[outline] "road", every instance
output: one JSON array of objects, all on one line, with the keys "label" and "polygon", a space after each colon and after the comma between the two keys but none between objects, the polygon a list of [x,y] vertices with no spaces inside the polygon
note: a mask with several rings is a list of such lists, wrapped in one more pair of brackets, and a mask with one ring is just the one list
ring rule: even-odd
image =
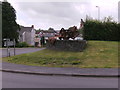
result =
[{"label": "road", "polygon": [[3,72],[2,75],[2,82],[3,88],[117,88],[118,86],[118,78],[100,78],[84,77],[74,77],[58,76],[49,76],[35,75],[23,74]]},{"label": "road", "polygon": [[[15,49],[16,55],[17,55],[25,53],[35,52],[41,50],[45,48],[17,48]],[[6,48],[2,48],[4,49],[0,50],[1,53],[2,51],[2,57],[7,57],[7,49]],[[14,54],[14,48],[10,48],[10,56],[13,56]]]}]

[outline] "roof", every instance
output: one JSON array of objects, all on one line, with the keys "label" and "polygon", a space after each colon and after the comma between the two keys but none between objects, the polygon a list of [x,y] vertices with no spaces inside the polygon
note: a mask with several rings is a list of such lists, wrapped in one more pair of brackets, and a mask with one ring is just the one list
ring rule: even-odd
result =
[{"label": "roof", "polygon": [[22,34],[24,32],[31,32],[33,28],[31,27],[25,27],[21,26],[20,29],[19,33]]},{"label": "roof", "polygon": [[45,34],[42,36],[47,37],[52,37],[56,35],[52,34]]},{"label": "roof", "polygon": [[40,32],[45,33],[58,33],[60,31],[52,30],[42,30],[40,31],[36,31],[36,34],[39,34]]}]

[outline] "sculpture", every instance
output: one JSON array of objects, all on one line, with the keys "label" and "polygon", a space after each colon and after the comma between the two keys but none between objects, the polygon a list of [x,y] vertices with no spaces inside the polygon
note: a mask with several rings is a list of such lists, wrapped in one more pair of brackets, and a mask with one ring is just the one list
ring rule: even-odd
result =
[{"label": "sculpture", "polygon": [[76,26],[72,26],[74,27],[71,27],[67,30],[66,31],[63,27],[60,31],[59,34],[60,34],[59,38],[61,41],[61,39],[65,40],[69,40],[69,38],[75,39],[79,34],[79,33]]},{"label": "sculpture", "polygon": [[58,37],[61,41],[63,39],[64,40],[69,40],[71,37],[71,39],[75,39],[79,34],[79,33],[76,26],[72,26],[74,27],[71,27],[67,30],[66,30],[63,28],[60,30],[59,35],[52,37],[51,36],[48,40],[49,44],[50,42],[53,46],[55,43],[55,42],[57,39]]}]

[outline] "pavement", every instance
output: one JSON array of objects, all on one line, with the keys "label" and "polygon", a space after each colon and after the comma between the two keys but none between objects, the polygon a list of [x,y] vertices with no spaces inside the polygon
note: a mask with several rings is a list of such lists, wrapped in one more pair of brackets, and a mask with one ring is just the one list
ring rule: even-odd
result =
[{"label": "pavement", "polygon": [[64,68],[52,67],[48,67],[36,66],[32,66],[17,64],[10,63],[6,62],[2,62],[2,68],[0,68],[0,71],[6,72],[19,73],[28,74],[43,75],[51,75],[66,76],[74,76],[89,77],[120,77],[120,74],[118,73],[119,69],[117,68],[74,68],[68,67]]},{"label": "pavement", "polygon": [[118,69],[116,68],[65,68],[49,67],[34,66],[30,66],[24,65],[16,64],[4,62],[2,62],[2,69],[0,69],[1,70],[5,72],[20,73],[28,74],[43,75],[51,75],[66,76],[74,76],[89,77],[119,77],[120,75],[118,75]]}]

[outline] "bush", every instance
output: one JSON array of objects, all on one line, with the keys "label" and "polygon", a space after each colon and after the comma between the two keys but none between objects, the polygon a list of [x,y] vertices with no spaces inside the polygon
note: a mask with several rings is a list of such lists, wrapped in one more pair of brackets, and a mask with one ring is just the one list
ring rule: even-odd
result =
[{"label": "bush", "polygon": [[22,43],[18,43],[17,42],[16,47],[21,47],[19,48],[24,47],[28,47],[29,45],[25,42],[20,42]]},{"label": "bush", "polygon": [[84,25],[84,39],[87,40],[97,40],[112,41],[119,41],[120,40],[118,36],[120,33],[120,24],[118,24],[115,22],[103,22],[96,20],[86,20],[86,21]]}]

